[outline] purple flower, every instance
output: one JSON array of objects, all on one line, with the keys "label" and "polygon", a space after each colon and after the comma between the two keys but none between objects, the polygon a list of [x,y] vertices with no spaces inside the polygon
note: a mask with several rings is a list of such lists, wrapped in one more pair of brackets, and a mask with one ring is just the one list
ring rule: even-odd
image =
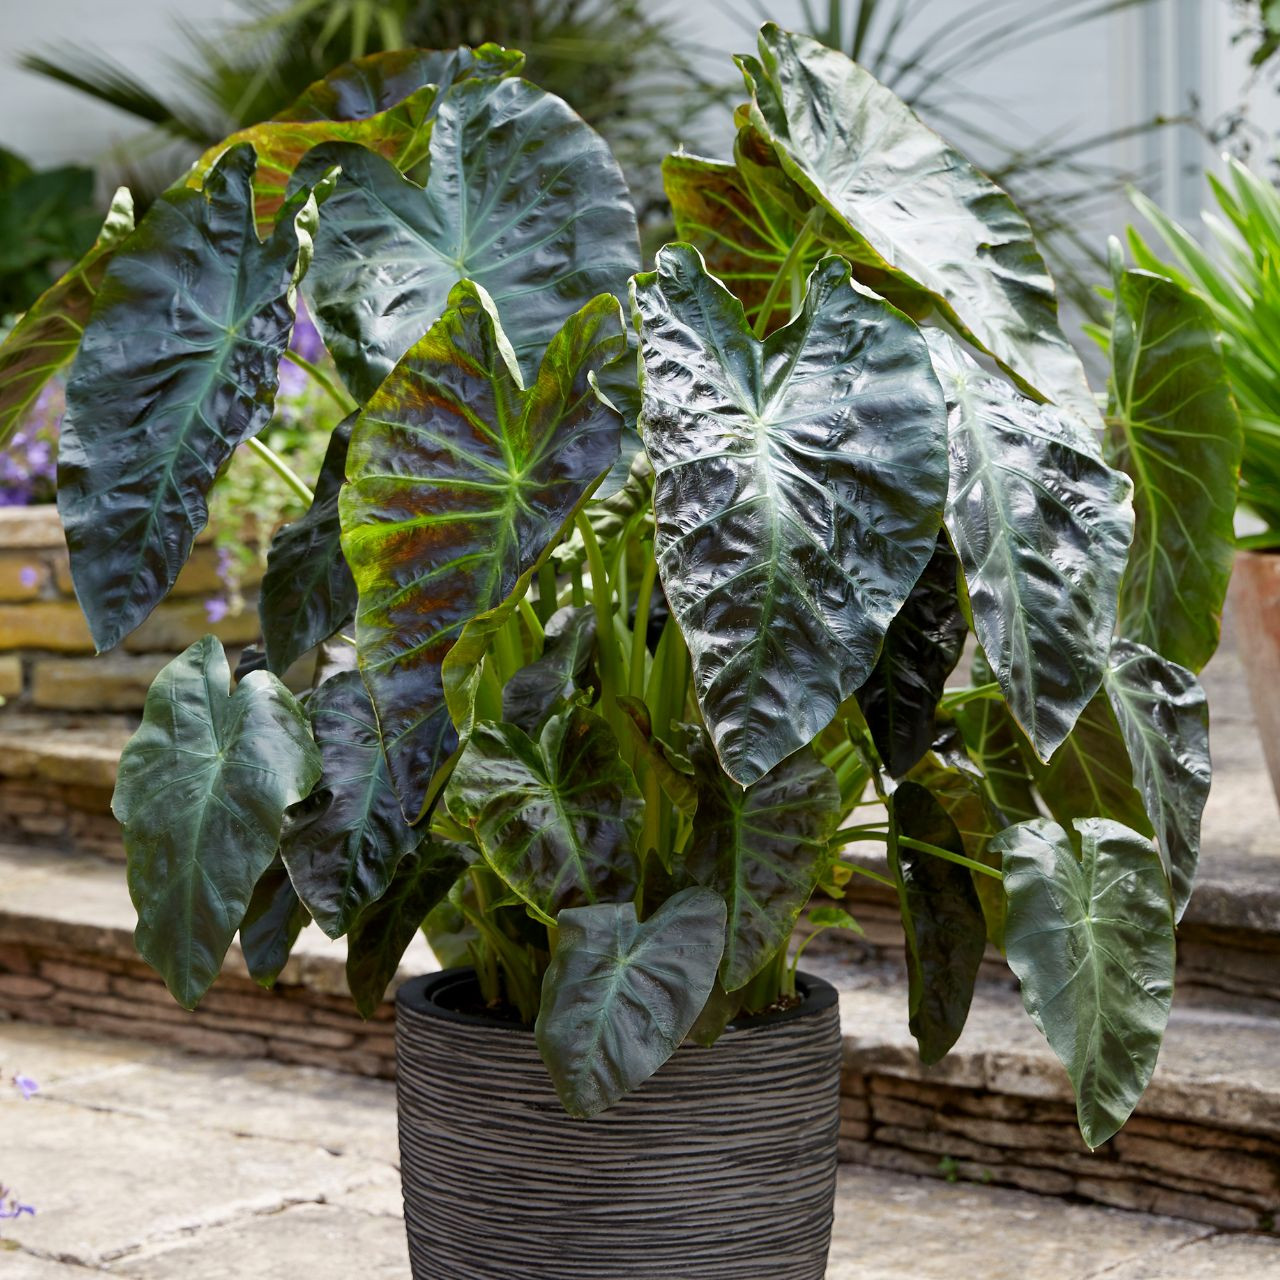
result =
[{"label": "purple flower", "polygon": [[204,604],[207,619],[210,624],[216,624],[222,621],[227,615],[229,611],[229,604],[224,598],[218,597],[207,598]]},{"label": "purple flower", "polygon": [[305,360],[313,362],[320,358],[324,350],[322,339],[301,297],[298,297],[296,316],[289,347]]},{"label": "purple flower", "polygon": [[36,1081],[28,1076],[21,1074],[15,1074],[12,1079],[12,1083],[22,1093],[24,1100],[28,1100],[40,1090]]},{"label": "purple flower", "polygon": [[25,565],[19,570],[19,580],[22,586],[28,589],[33,589],[39,584],[39,574],[38,570],[35,566]]},{"label": "purple flower", "polygon": [[19,1202],[11,1193],[9,1188],[0,1185],[0,1220],[18,1218],[24,1215],[34,1215],[36,1211],[33,1206]]},{"label": "purple flower", "polygon": [[287,397],[297,397],[305,392],[309,383],[308,374],[286,358],[282,362],[279,368],[279,395]]}]

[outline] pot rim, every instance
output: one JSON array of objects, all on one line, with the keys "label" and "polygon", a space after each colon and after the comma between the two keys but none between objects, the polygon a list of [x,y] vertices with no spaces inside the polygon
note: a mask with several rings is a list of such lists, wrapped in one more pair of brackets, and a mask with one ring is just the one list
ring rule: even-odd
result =
[{"label": "pot rim", "polygon": [[[458,967],[414,977],[404,982],[396,991],[395,1004],[417,1015],[505,1034],[532,1034],[533,1028],[525,1024],[480,1014],[451,1009],[438,1003],[436,997],[444,991],[476,981],[473,967]],[[742,1023],[732,1021],[725,1030],[746,1033],[818,1015],[839,1004],[839,992],[831,983],[818,976],[799,971],[796,976],[797,991],[803,996],[801,1003],[789,1008],[753,1016]]]}]

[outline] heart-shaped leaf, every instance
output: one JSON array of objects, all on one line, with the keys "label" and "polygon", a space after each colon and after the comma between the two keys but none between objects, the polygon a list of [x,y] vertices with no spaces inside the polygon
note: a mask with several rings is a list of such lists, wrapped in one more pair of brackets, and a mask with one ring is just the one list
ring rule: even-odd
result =
[{"label": "heart-shaped leaf", "polygon": [[320,120],[306,121],[270,120],[242,129],[207,150],[182,179],[184,186],[200,188],[219,157],[232,146],[251,144],[259,159],[253,182],[255,216],[260,234],[268,234],[287,198],[291,180],[304,156],[315,148],[329,143],[347,143],[361,146],[385,158],[399,173],[411,170],[425,159],[441,95],[434,84],[428,84],[385,111],[364,119],[349,121]]},{"label": "heart-shaped leaf", "polygon": [[890,867],[897,885],[907,948],[910,1028],[917,1041],[921,1061],[928,1065],[939,1061],[958,1040],[967,1019],[975,983],[987,941],[987,923],[969,869],[902,843],[903,837],[965,856],[967,851],[955,824],[931,793],[916,782],[902,782],[892,794],[890,805],[892,825],[888,849]]},{"label": "heart-shaped leaf", "polygon": [[1071,733],[1046,767],[1028,757],[1038,789],[1050,812],[1061,823],[1068,826],[1075,818],[1108,817],[1149,837],[1153,832],[1141,794],[1135,789],[1129,752],[1106,694],[1100,691],[1082,712]]},{"label": "heart-shaped leaf", "polygon": [[968,628],[959,604],[957,583],[959,563],[944,533],[929,563],[887,631],[879,658],[869,678],[855,695],[884,765],[893,777],[902,777],[926,754],[935,736],[937,707],[948,679],[960,658]]},{"label": "heart-shaped leaf", "polygon": [[538,734],[549,716],[562,702],[573,697],[579,680],[588,667],[595,643],[595,614],[592,608],[567,606],[558,610],[548,619],[545,629],[545,647],[540,658],[515,672],[502,689],[502,719],[532,736]]},{"label": "heart-shaped leaf", "polygon": [[759,58],[738,58],[751,96],[750,123],[770,140],[788,175],[848,234],[865,244],[864,258],[892,277],[929,294],[949,320],[1002,364],[1024,387],[1095,424],[1099,419],[1079,358],[1059,328],[1053,281],[1034,243],[1030,227],[1011,199],[931,130],[896,95],[850,58],[812,39],[765,24],[759,35]]},{"label": "heart-shaped leaf", "polygon": [[75,587],[99,651],[110,649],[138,625],[170,590],[208,518],[207,494],[220,469],[241,442],[255,435],[271,418],[280,361],[290,339],[296,279],[304,271],[317,215],[316,199],[302,192],[287,206],[269,240],[260,243],[254,228],[251,191],[255,152],[244,145],[224,154],[200,191],[180,189],[159,198],[108,268],[69,376],[59,449],[58,506],[67,538]]},{"label": "heart-shaped leaf", "polygon": [[[743,304],[748,319],[753,325],[802,229],[802,220],[762,188],[753,189],[737,165],[680,153],[667,156],[662,169],[665,190],[670,202],[679,239],[693,245],[702,254],[707,267]],[[789,319],[790,288],[774,292],[766,331]],[[828,249],[814,237],[793,265],[806,276]]]},{"label": "heart-shaped leaf", "polygon": [[1217,328],[1208,305],[1177,283],[1144,271],[1125,271],[1117,262],[1115,278],[1116,307],[1110,346],[1113,369],[1106,441],[1108,460],[1134,477],[1136,518],[1133,544],[1120,598],[1119,633],[1194,671],[1199,671],[1217,648],[1223,604],[1235,554],[1234,516],[1244,434],[1227,379]]},{"label": "heart-shaped leaf", "polygon": [[1085,1141],[1093,1149],[1115,1134],[1132,1112],[1152,1076],[1170,1009],[1174,974],[1174,930],[1168,883],[1152,843],[1114,821],[1095,819],[1075,821],[1083,852],[1078,858],[1068,833],[1056,823],[1043,819],[1008,828],[994,842],[1003,854],[1007,908],[1006,944],[1009,963],[1021,983],[1024,1006],[1066,1068],[1076,1093],[1079,1124]]},{"label": "heart-shaped leaf", "polygon": [[1133,779],[1144,800],[1171,883],[1175,918],[1180,920],[1190,896],[1199,856],[1201,816],[1210,790],[1209,712],[1205,694],[1192,672],[1131,641],[1120,639],[1113,644],[1111,662],[1103,683],[1132,764]]},{"label": "heart-shaped leaf", "polygon": [[632,772],[619,755],[618,742],[605,720],[577,704],[547,722],[536,742],[514,726],[478,721],[454,769],[446,795],[448,810],[457,822],[473,829],[486,861],[523,900],[551,921],[563,908],[630,899],[639,881],[636,853],[643,803]]},{"label": "heart-shaped leaf", "polygon": [[481,288],[466,281],[455,287],[446,313],[404,358],[367,407],[353,430],[340,506],[343,550],[359,589],[356,635],[360,666],[373,699],[393,779],[408,817],[417,818],[433,775],[458,742],[443,696],[441,664],[467,622],[508,600],[522,576],[531,572],[617,452],[620,423],[590,388],[591,374],[620,352],[624,343],[620,307],[610,295],[596,298],[575,314],[553,338],[527,390],[491,301]]},{"label": "heart-shaped leaf", "polygon": [[1055,408],[1035,404],[1002,379],[987,373],[946,335],[934,329],[928,339],[950,412],[950,487],[945,521],[964,571],[975,632],[1012,713],[1042,759],[1050,758],[1101,684],[1115,622],[1119,586],[1132,533],[1131,484],[1102,462],[1093,435]]},{"label": "heart-shaped leaf", "polygon": [[261,671],[251,673],[229,694],[231,675],[222,646],[208,635],[163,668],[148,691],[141,725],[122,753],[112,808],[124,828],[129,890],[139,916],[134,941],[141,956],[159,972],[179,1004],[193,1009],[220,971],[227,950],[245,916],[256,886],[275,858],[285,809],[308,793],[320,774],[320,759],[303,710],[276,677]]},{"label": "heart-shaped leaf", "polygon": [[747,786],[813,738],[873,669],[884,635],[935,549],[946,485],[945,412],[923,339],[913,324],[891,307],[852,288],[847,263],[830,256],[813,271],[801,314],[761,342],[751,334],[741,303],[708,274],[698,253],[688,245],[668,245],[658,255],[656,272],[635,277],[634,296],[642,327],[643,388],[642,433],[654,469],[655,551],[667,600],[689,646],[699,704],[725,771]]},{"label": "heart-shaped leaf", "polygon": [[306,707],[323,761],[323,773],[315,791],[286,814],[280,852],[298,894],[321,929],[333,939],[346,933],[358,915],[387,890],[398,863],[420,843],[421,833],[406,823],[388,773],[372,705],[358,672],[339,673],[316,689]]},{"label": "heart-shaped leaf", "polygon": [[240,929],[240,947],[250,976],[263,987],[272,987],[287,963],[297,937],[310,919],[295,890],[282,860],[277,856],[256,883]]},{"label": "heart-shaped leaf", "polygon": [[49,380],[73,358],[113,252],[134,229],[133,200],[127,188],[117,190],[102,228],[92,248],[34,302],[0,345],[0,446],[6,442]]},{"label": "heart-shaped leaf", "polygon": [[371,1018],[378,1008],[406,950],[432,910],[444,901],[460,875],[475,858],[473,851],[463,845],[430,839],[402,859],[386,892],[357,918],[347,937],[346,981],[360,1015]]},{"label": "heart-shaped leaf", "polygon": [[639,265],[635,218],[623,178],[605,143],[561,100],[519,80],[473,80],[456,86],[441,104],[430,141],[430,176],[425,190],[402,177],[395,166],[363,148],[339,144],[324,147],[309,164],[340,164],[343,172],[320,229],[307,293],[327,345],[357,400],[366,401],[404,353],[441,316],[453,285],[465,278],[479,283],[494,299],[525,375],[531,378],[549,341],[571,313],[602,292],[623,296],[628,278]]},{"label": "heart-shaped leaf", "polygon": [[543,982],[542,1003],[536,1025],[536,1040],[562,1104],[571,1115],[586,1118],[599,1114],[658,1070],[678,1048],[697,1020],[712,992],[724,944],[726,907],[717,894],[702,888],[690,888],[671,897],[645,923],[638,923],[633,902],[575,908],[560,912],[558,945]]},{"label": "heart-shaped leaf", "polygon": [[275,116],[276,121],[351,121],[368,119],[404,101],[423,86],[436,85],[443,90],[470,77],[500,77],[518,74],[524,62],[524,54],[488,42],[473,49],[464,45],[452,50],[401,49],[375,53],[344,63],[308,87],[289,108]]},{"label": "heart-shaped leaf", "polygon": [[695,742],[692,754],[697,780],[697,819],[684,863],[695,881],[714,890],[728,904],[727,935],[719,975],[726,991],[732,992],[746,985],[787,944],[800,913],[812,897],[831,860],[829,844],[841,814],[839,789],[833,772],[818,761],[811,748],[802,748],[748,788],[741,788],[724,774],[710,748]]},{"label": "heart-shaped leaf", "polygon": [[339,493],[344,481],[351,431],[357,415],[352,415],[337,426],[330,440],[315,487],[312,505],[300,519],[281,528],[272,539],[259,595],[259,611],[269,668],[281,675],[311,649],[333,636],[353,615],[357,601],[357,588],[340,546]]}]

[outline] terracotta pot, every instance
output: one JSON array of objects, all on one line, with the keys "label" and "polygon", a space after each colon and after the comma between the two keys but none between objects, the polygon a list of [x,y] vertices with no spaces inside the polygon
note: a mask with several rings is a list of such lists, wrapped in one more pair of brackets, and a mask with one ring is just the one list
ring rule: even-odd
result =
[{"label": "terracotta pot", "polygon": [[1252,707],[1270,771],[1276,796],[1280,802],[1280,553],[1239,552],[1236,559],[1230,590],[1233,616],[1238,634],[1239,650],[1246,674]]},{"label": "terracotta pot", "polygon": [[471,970],[454,970],[410,981],[397,992],[397,1084],[405,1216],[414,1280],[823,1280],[829,1247],[836,1177],[841,1045],[836,991],[828,983],[801,975],[802,1006],[728,1030],[714,1048],[683,1047],[643,1086],[593,1121],[574,1120],[563,1113],[528,1030],[458,1009],[471,1007],[477,988]]}]

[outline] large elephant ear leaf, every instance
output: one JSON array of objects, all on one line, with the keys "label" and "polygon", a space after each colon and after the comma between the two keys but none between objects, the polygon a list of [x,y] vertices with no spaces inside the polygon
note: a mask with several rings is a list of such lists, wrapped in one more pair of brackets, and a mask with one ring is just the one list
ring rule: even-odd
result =
[{"label": "large elephant ear leaf", "polygon": [[430,173],[425,190],[402,177],[393,164],[363,148],[341,143],[321,148],[314,163],[339,164],[343,172],[318,234],[314,267],[308,281],[308,299],[340,372],[358,400],[365,402],[404,353],[441,316],[453,285],[464,278],[477,282],[493,297],[526,378],[533,378],[544,348],[569,315],[599,293],[625,296],[626,281],[639,264],[636,222],[624,179],[604,142],[563,101],[520,80],[471,80],[455,87],[441,104],[430,140]]},{"label": "large elephant ear leaf", "polygon": [[958,561],[944,533],[929,563],[887,631],[881,653],[870,676],[855,695],[886,770],[894,777],[902,777],[926,754],[936,735],[936,711],[947,680],[959,661],[968,629],[958,598]]},{"label": "large elephant ear leaf", "polygon": [[444,901],[460,875],[476,858],[468,846],[429,838],[401,860],[387,890],[358,916],[347,937],[346,977],[351,996],[363,1018],[374,1016],[409,944],[434,909]]},{"label": "large elephant ear leaf", "polygon": [[[681,152],[667,156],[662,165],[664,187],[671,205],[678,237],[699,249],[710,272],[722,281],[744,305],[748,321],[754,326],[762,306],[769,300],[770,286],[784,267],[802,230],[802,219],[762,188],[752,188],[737,164],[701,158]],[[807,275],[827,249],[814,237],[790,263]],[[789,318],[790,289],[774,292],[765,332]]]},{"label": "large elephant ear leaf", "polygon": [[287,812],[281,842],[281,855],[301,899],[320,928],[333,939],[345,934],[363,910],[385,893],[400,860],[416,847],[422,835],[406,822],[390,779],[373,709],[359,674],[351,670],[329,678],[308,698],[307,709],[324,764],[317,790]]},{"label": "large elephant ear leaf", "polygon": [[330,440],[315,487],[312,505],[300,519],[281,528],[272,538],[259,595],[259,613],[269,668],[281,676],[312,648],[333,636],[354,613],[357,601],[357,587],[340,545],[339,493],[344,482],[351,431],[357,415],[353,414],[337,426]]},{"label": "large elephant ear leaf", "polygon": [[727,935],[719,974],[725,991],[733,992],[748,984],[787,944],[800,913],[811,898],[831,862],[830,845],[842,809],[836,776],[806,747],[776,766],[769,774],[744,789],[729,779],[708,747],[696,742],[692,754],[697,782],[697,820],[686,858],[687,871],[697,882],[716,891],[728,906]]},{"label": "large elephant ear leaf", "polygon": [[271,418],[281,358],[290,339],[297,279],[305,269],[317,215],[315,198],[303,192],[288,204],[268,241],[258,241],[252,209],[253,149],[245,145],[226,152],[201,191],[182,189],[160,197],[108,268],[67,383],[67,409],[60,432],[58,506],[67,538],[74,584],[99,652],[111,648],[138,625],[170,590],[208,518],[207,496],[217,474],[240,443],[259,432]]},{"label": "large elephant ear leaf", "polygon": [[1171,1005],[1174,973],[1174,928],[1167,880],[1152,843],[1112,820],[1090,819],[1075,822],[1083,852],[1078,857],[1069,834],[1057,824],[1043,819],[1008,828],[994,842],[1003,854],[1008,908],[1006,942],[1009,963],[1021,983],[1024,1006],[1066,1068],[1076,1094],[1079,1124],[1085,1142],[1094,1149],[1114,1135],[1133,1111],[1153,1073]]},{"label": "large elephant ear leaf", "polygon": [[1104,687],[1132,763],[1133,779],[1144,801],[1171,884],[1176,919],[1180,919],[1189,900],[1199,856],[1201,818],[1211,785],[1208,706],[1205,694],[1192,672],[1129,640],[1115,641]]},{"label": "large elephant ear leaf", "polygon": [[404,101],[425,86],[438,86],[442,91],[471,77],[503,77],[520,73],[525,55],[488,42],[473,49],[466,46],[447,51],[408,49],[379,52],[344,63],[305,89],[289,108],[277,115],[274,120],[296,122],[325,121],[353,121],[371,118]]},{"label": "large elephant ear leaf", "polygon": [[929,345],[949,406],[950,484],[945,521],[963,568],[976,634],[1010,711],[1042,759],[1050,758],[1101,684],[1115,623],[1118,594],[1133,526],[1129,480],[1103,463],[1093,434],[1054,407],[1035,404],[1002,379],[986,372],[944,333],[930,330]]},{"label": "large elephant ear leaf", "polygon": [[229,693],[230,671],[220,643],[208,635],[162,669],[147,695],[142,724],[122,753],[112,809],[124,828],[129,890],[139,916],[134,940],[142,957],[160,973],[178,1003],[193,1009],[217,976],[229,946],[246,915],[256,886],[275,858],[285,809],[308,793],[320,774],[320,758],[301,707],[278,679],[266,672],[252,672]]},{"label": "large elephant ear leaf", "polygon": [[33,303],[0,346],[0,446],[7,441],[50,379],[72,360],[90,316],[95,297],[115,250],[134,229],[133,199],[127,187],[118,189],[100,233],[91,249]]},{"label": "large elephant ear leaf", "polygon": [[750,123],[772,142],[786,172],[836,223],[866,246],[857,256],[890,275],[928,292],[946,317],[965,335],[997,359],[1028,391],[1096,424],[1098,417],[1079,358],[1059,328],[1053,284],[1027,223],[1010,198],[925,125],[903,101],[850,58],[811,39],[766,24],[759,35],[760,59],[739,58],[752,100]]},{"label": "large elephant ear leaf", "polygon": [[848,263],[829,256],[812,273],[798,317],[760,343],[747,325],[742,304],[708,274],[697,250],[677,243],[659,251],[656,272],[635,277],[634,297],[642,328],[643,396],[641,430],[654,471],[655,549],[665,595],[688,644],[701,711],[726,772],[743,786],[754,782],[813,738],[872,671],[886,631],[935,550],[946,486],[945,409],[920,330],[891,306],[851,287]]},{"label": "large elephant ear leaf", "polygon": [[918,848],[923,843],[966,857],[966,848],[955,823],[932,794],[917,782],[902,782],[893,793],[890,804],[892,827],[888,849],[890,865],[897,887],[907,947],[910,1028],[917,1041],[922,1062],[929,1065],[940,1060],[954,1045],[965,1025],[987,940],[987,922],[969,869]]},{"label": "large elephant ear leaf", "polygon": [[726,912],[724,901],[706,888],[690,888],[674,895],[643,923],[638,922],[634,903],[573,908],[558,915],[559,942],[543,982],[542,1002],[535,1029],[537,1042],[560,1100],[570,1115],[587,1118],[598,1114],[653,1075],[672,1055],[693,1027],[712,992],[724,944]]},{"label": "large elephant ear leaf", "polygon": [[252,145],[259,159],[253,182],[255,218],[261,235],[269,232],[287,198],[291,179],[305,156],[318,146],[340,142],[362,146],[381,156],[402,173],[412,169],[426,158],[439,95],[436,85],[427,85],[392,107],[369,118],[351,121],[322,120],[302,122],[270,120],[242,129],[207,150],[183,177],[183,185],[201,188],[209,172],[226,149],[239,145]]},{"label": "large elephant ear leaf", "polygon": [[239,930],[240,946],[249,974],[256,983],[267,988],[272,987],[287,963],[294,944],[311,917],[299,899],[282,860],[277,855],[255,886]]},{"label": "large elephant ear leaf", "polygon": [[477,722],[456,765],[445,798],[451,817],[473,830],[486,861],[525,902],[550,921],[564,908],[633,898],[639,871],[636,853],[643,802],[633,774],[620,755],[617,740],[605,720],[579,705],[549,720],[536,741],[511,725]]},{"label": "large elephant ear leaf", "polygon": [[1230,391],[1217,330],[1209,306],[1174,281],[1144,271],[1124,270],[1116,263],[1115,313],[1110,344],[1112,373],[1106,444],[1108,460],[1134,477],[1136,518],[1133,546],[1120,597],[1119,633],[1194,671],[1200,671],[1217,648],[1223,604],[1235,552],[1234,516],[1243,445],[1242,425]]},{"label": "large elephant ear leaf", "polygon": [[569,318],[548,346],[535,378],[526,389],[491,300],[480,287],[466,281],[455,288],[447,312],[399,363],[354,427],[347,463],[348,483],[340,497],[342,547],[359,589],[356,635],[360,666],[373,698],[394,783],[409,818],[417,818],[435,772],[458,743],[443,693],[442,663],[468,622],[508,601],[522,576],[532,571],[617,453],[620,425],[617,415],[594,395],[590,376],[621,351],[625,342],[619,304],[609,295],[598,297]]}]

